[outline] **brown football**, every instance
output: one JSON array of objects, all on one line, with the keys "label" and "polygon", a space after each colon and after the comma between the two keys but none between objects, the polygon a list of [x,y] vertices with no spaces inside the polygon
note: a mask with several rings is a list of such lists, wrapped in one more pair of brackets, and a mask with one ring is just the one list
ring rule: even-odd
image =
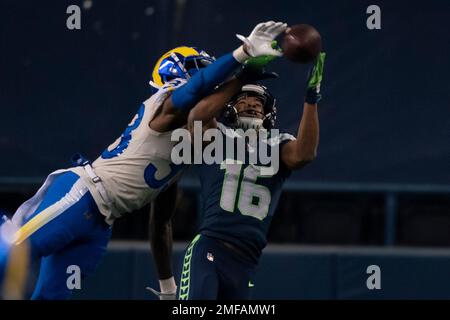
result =
[{"label": "brown football", "polygon": [[322,48],[321,37],[320,33],[312,26],[307,24],[296,24],[298,25],[290,26],[286,31],[282,43],[282,49],[285,57],[293,62],[305,64],[315,60],[321,51]]}]

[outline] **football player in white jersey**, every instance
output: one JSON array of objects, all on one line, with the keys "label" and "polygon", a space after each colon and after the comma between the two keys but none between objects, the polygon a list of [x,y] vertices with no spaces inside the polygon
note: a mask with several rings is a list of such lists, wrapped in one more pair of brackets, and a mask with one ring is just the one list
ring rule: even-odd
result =
[{"label": "football player in white jersey", "polygon": [[201,99],[212,93],[217,86],[225,81],[249,58],[266,55],[281,56],[280,52],[272,48],[271,41],[287,28],[286,24],[272,21],[258,24],[247,38],[237,35],[245,43],[234,51],[215,60],[204,52],[192,47],[179,47],[169,51],[160,58],[153,71],[151,84],[158,90],[143,103],[123,134],[92,163],[77,155],[73,160],[77,165],[68,169],[57,170],[49,175],[44,183],[34,196],[19,207],[11,220],[3,219],[0,223],[0,288],[4,298],[20,298],[23,291],[23,279],[26,275],[25,266],[31,259],[40,261],[40,273],[32,299],[68,299],[76,286],[68,286],[68,272],[80,272],[82,277],[90,275],[95,269],[106,250],[114,220],[126,213],[141,208],[150,202],[180,175],[183,167],[172,164],[170,156],[174,144],[171,140],[171,131],[185,125],[188,113]]}]

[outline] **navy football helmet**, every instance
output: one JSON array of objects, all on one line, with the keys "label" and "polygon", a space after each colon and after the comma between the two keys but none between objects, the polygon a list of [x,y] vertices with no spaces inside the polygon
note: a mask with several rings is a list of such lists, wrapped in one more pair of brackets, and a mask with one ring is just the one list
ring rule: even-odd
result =
[{"label": "navy football helmet", "polygon": [[[258,84],[248,84],[243,86],[240,92],[232,98],[232,99],[227,105],[223,114],[222,119],[225,123],[234,127],[239,127],[243,129],[253,128],[254,129],[259,129],[262,127],[268,130],[275,127],[277,109],[276,111],[276,101],[266,87]],[[240,117],[235,106],[239,100],[247,96],[253,96],[259,98],[263,103],[264,113],[264,117],[263,119]]]}]

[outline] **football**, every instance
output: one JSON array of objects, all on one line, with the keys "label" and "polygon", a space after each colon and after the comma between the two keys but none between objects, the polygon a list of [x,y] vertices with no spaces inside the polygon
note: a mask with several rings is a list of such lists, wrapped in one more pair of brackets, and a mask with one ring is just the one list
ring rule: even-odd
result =
[{"label": "football", "polygon": [[307,24],[298,24],[287,28],[282,43],[282,49],[285,57],[293,62],[305,64],[315,60],[322,48],[321,37],[320,33],[312,26]]}]

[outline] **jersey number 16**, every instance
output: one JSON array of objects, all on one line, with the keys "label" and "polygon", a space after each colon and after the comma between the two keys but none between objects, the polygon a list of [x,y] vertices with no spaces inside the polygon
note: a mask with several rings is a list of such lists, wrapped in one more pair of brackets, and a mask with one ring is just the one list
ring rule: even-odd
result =
[{"label": "jersey number 16", "polygon": [[[252,165],[247,166],[244,170],[242,169],[243,165],[242,163],[229,163],[221,162],[221,169],[225,171],[220,202],[220,205],[223,210],[234,213],[237,206],[242,215],[250,216],[262,220],[267,216],[271,199],[271,194],[269,189],[264,186],[255,183],[258,177],[260,177],[260,167]],[[242,170],[243,174],[243,178],[241,179]],[[266,174],[264,178],[268,177]]]}]

